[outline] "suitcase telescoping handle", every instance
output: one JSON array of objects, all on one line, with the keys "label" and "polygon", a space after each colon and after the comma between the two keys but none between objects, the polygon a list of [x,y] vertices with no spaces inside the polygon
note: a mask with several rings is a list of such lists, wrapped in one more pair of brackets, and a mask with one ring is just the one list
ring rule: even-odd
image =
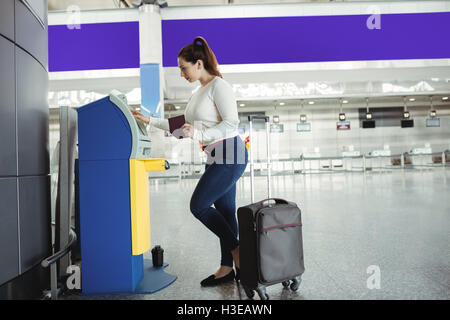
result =
[{"label": "suitcase telescoping handle", "polygon": [[289,204],[289,202],[283,199],[277,198],[266,198],[268,199],[263,199],[265,200],[260,201],[260,205],[263,206],[263,203],[267,201],[273,200],[274,201],[278,204]]},{"label": "suitcase telescoping handle", "polygon": [[253,149],[254,141],[251,136],[253,128],[252,124],[254,119],[260,119],[265,121],[266,128],[267,148],[267,176],[268,194],[267,198],[271,198],[271,187],[270,178],[271,174],[270,169],[271,165],[270,164],[270,129],[269,116],[261,115],[248,115],[249,127],[249,132],[250,144],[249,151],[250,165],[251,187],[251,202],[253,203],[255,202],[254,191],[254,172],[253,153]]}]

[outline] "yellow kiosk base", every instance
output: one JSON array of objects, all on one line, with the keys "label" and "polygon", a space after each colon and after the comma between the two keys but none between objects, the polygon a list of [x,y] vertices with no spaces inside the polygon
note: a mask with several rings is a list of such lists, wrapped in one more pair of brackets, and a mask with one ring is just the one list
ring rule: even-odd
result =
[{"label": "yellow kiosk base", "polygon": [[130,159],[130,189],[132,242],[132,255],[139,255],[149,251],[151,245],[150,224],[149,191],[148,186],[148,171],[161,171],[166,170],[168,165],[166,159]]},{"label": "yellow kiosk base", "polygon": [[[162,171],[168,169],[168,162],[164,159],[130,159],[130,192],[131,206],[132,250],[132,255],[139,255],[148,251],[151,245],[150,230],[150,217],[148,179],[148,171]],[[136,293],[153,293],[166,287],[175,281],[178,277],[163,271],[169,265],[165,262],[162,267],[154,267],[151,259],[144,259],[143,277],[134,291]]]}]

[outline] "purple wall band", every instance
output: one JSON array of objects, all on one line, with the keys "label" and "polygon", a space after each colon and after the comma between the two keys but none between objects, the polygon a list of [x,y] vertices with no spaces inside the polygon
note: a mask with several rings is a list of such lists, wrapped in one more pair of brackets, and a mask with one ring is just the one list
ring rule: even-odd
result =
[{"label": "purple wall band", "polygon": [[[413,59],[435,59],[450,58],[450,42],[446,41],[444,35],[450,34],[450,12],[434,13],[388,14],[381,15],[381,29],[369,30],[365,24],[370,15],[313,16],[287,17],[241,18],[182,20],[162,20],[163,56],[163,67],[177,67],[177,54],[182,47],[192,42],[195,36],[202,36],[208,41],[220,64],[285,63],[334,61],[351,61]],[[49,26],[49,71],[59,71],[128,68],[139,68],[139,27],[137,22],[86,24],[81,25],[81,30],[70,30],[63,26]]]},{"label": "purple wall band", "polygon": [[70,29],[63,25],[54,25],[48,27],[49,59],[49,71],[70,71],[83,70],[106,69],[131,68],[139,68],[139,22],[133,22],[105,23],[87,24],[81,24],[79,29]]}]

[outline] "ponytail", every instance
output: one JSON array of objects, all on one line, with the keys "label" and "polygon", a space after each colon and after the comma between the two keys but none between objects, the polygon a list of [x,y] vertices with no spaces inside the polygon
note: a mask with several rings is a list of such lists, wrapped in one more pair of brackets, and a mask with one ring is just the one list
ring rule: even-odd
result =
[{"label": "ponytail", "polygon": [[181,49],[177,56],[178,57],[182,57],[185,61],[190,62],[195,64],[198,60],[202,60],[205,68],[210,74],[218,76],[223,78],[221,74],[218,69],[218,63],[216,58],[213,52],[204,38],[200,36],[197,36],[192,43],[187,45]]}]

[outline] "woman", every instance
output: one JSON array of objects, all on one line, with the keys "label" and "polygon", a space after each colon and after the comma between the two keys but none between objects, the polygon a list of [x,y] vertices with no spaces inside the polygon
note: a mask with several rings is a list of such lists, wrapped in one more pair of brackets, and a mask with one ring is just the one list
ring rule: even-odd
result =
[{"label": "woman", "polygon": [[[239,279],[239,255],[238,228],[236,218],[236,183],[245,170],[248,160],[247,150],[244,143],[238,134],[238,127],[239,121],[236,102],[232,88],[223,78],[217,67],[217,59],[204,38],[196,37],[192,43],[182,48],[178,54],[178,65],[181,72],[181,76],[191,83],[200,80],[201,86],[191,95],[185,110],[185,116],[186,122],[182,127],[184,135],[198,141],[208,156],[205,171],[194,190],[190,203],[190,209],[194,216],[199,220],[210,230],[219,237],[221,250],[221,262],[218,271],[201,281],[201,286],[212,286]],[[138,119],[169,132],[168,120],[144,116],[141,112],[133,111],[134,116]],[[233,262],[236,269],[236,274],[233,269]]]}]

